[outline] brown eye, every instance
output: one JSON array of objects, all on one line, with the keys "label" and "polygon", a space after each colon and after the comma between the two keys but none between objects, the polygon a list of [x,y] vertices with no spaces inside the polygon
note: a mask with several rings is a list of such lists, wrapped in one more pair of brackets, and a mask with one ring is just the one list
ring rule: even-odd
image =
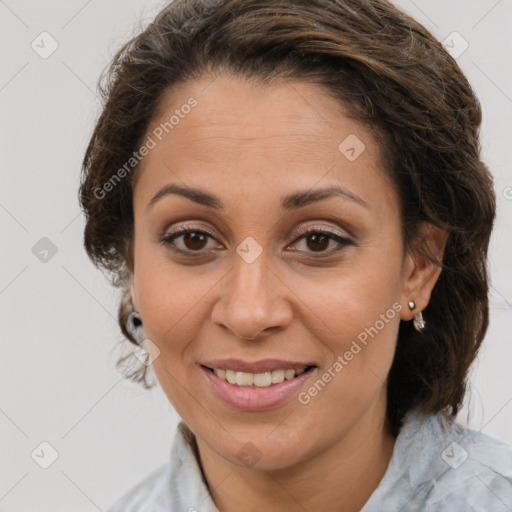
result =
[{"label": "brown eye", "polygon": [[316,251],[322,251],[328,248],[330,239],[326,235],[320,234],[312,234],[307,237],[308,242],[307,245],[311,250]]},{"label": "brown eye", "polygon": [[183,235],[183,242],[187,249],[195,251],[203,249],[207,241],[208,235],[204,234],[200,232],[188,232]]},{"label": "brown eye", "polygon": [[[322,228],[313,228],[302,232],[296,233],[301,235],[295,240],[294,244],[301,245],[297,242],[304,242],[305,249],[294,249],[298,252],[303,252],[307,254],[317,253],[320,256],[329,256],[341,250],[350,245],[354,245],[352,241],[342,236]],[[333,249],[328,249],[332,241]]]},{"label": "brown eye", "polygon": [[169,235],[165,235],[158,241],[165,245],[174,252],[184,254],[191,254],[196,253],[200,254],[206,252],[205,247],[206,248],[209,239],[214,240],[213,236],[206,232],[200,230],[184,229]]}]

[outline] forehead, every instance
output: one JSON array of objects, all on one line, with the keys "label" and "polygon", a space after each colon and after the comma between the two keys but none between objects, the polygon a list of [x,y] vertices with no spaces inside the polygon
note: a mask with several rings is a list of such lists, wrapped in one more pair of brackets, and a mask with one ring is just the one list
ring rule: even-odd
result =
[{"label": "forehead", "polygon": [[340,136],[344,131],[357,129],[362,137],[366,137],[366,130],[362,124],[347,117],[348,111],[338,102],[326,94],[325,90],[319,86],[305,82],[278,81],[270,85],[255,83],[240,77],[222,75],[211,81],[205,79],[184,84],[177,89],[167,92],[160,101],[159,115],[153,122],[150,130],[157,129],[177,111],[190,109],[185,107],[190,97],[197,101],[197,106],[173,121],[178,123],[162,136],[176,148],[180,145],[199,142],[197,149],[221,145],[233,145],[236,138],[247,145],[251,141],[259,147],[270,147],[274,141],[282,145],[297,146],[296,150],[310,154],[305,146],[320,145],[319,150],[337,150]]},{"label": "forehead", "polygon": [[356,188],[361,195],[385,192],[387,177],[382,168],[379,145],[367,127],[349,115],[343,105],[328,95],[322,87],[307,82],[281,81],[268,85],[257,84],[239,77],[221,75],[215,79],[205,79],[187,83],[167,92],[161,99],[157,115],[150,124],[146,134],[155,142],[154,148],[144,157],[138,170],[141,188],[161,186],[170,181],[182,180],[191,186],[207,183],[223,194],[236,187],[239,192],[257,193],[258,189],[269,195],[289,190],[292,185],[303,188],[314,188],[315,184],[328,185],[340,180],[349,187]]}]

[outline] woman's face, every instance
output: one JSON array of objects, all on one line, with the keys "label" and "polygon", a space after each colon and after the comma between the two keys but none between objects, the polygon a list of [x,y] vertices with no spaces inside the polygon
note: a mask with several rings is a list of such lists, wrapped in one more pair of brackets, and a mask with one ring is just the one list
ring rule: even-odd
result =
[{"label": "woman's face", "polygon": [[[411,258],[403,255],[398,198],[381,165],[378,143],[362,124],[344,115],[343,109],[318,86],[299,82],[260,86],[229,76],[219,76],[215,81],[202,80],[187,84],[166,97],[165,112],[149,126],[146,142],[150,149],[140,165],[134,192],[135,243],[132,295],[135,308],[140,312],[153,357],[155,372],[166,395],[205,449],[231,463],[271,469],[290,467],[348,438],[354,441],[382,427],[386,406],[386,380],[393,358],[400,318],[410,320],[414,314],[406,306],[411,297],[424,307],[414,289],[419,280]],[[251,387],[230,384],[204,366],[243,372],[228,375]],[[185,228],[193,233],[179,235],[166,243],[158,241]],[[201,191],[201,195],[177,193],[190,187]],[[292,371],[315,366],[294,378]],[[172,192],[157,194],[170,184],[176,187]],[[321,192],[332,187],[343,192],[330,194]]]}]

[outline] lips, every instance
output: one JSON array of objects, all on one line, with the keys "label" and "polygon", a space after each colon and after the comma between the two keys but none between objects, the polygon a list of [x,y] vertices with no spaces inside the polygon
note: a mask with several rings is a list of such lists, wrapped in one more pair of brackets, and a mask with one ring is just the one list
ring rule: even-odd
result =
[{"label": "lips", "polygon": [[[241,411],[252,412],[268,410],[280,407],[291,401],[309,381],[317,376],[319,371],[317,366],[306,366],[303,362],[298,365],[309,369],[290,379],[277,383],[261,382],[257,385],[243,385],[233,384],[222,378],[205,365],[200,364],[200,370],[213,394],[215,400],[219,400],[226,405]],[[268,360],[255,363],[246,363],[245,368],[251,368],[268,376],[268,372],[261,372],[261,368],[270,368],[287,364],[297,365],[296,361]],[[247,372],[237,372],[229,370],[221,370],[226,373],[236,374],[237,378],[249,376]],[[223,366],[228,365],[226,360],[210,361],[207,363]],[[232,368],[241,368],[240,361],[229,360]],[[271,375],[277,370],[273,370]]]},{"label": "lips", "polygon": [[201,365],[211,370],[217,369],[230,370],[237,372],[241,372],[257,374],[277,370],[285,370],[289,369],[300,370],[305,370],[309,367],[316,366],[314,362],[308,362],[293,360],[269,359],[251,362],[238,359],[231,358],[229,359],[221,359],[205,361],[201,363]]}]

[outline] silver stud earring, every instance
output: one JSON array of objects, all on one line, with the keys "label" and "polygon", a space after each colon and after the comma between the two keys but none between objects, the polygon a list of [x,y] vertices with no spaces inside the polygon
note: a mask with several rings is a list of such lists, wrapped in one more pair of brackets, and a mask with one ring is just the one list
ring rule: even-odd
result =
[{"label": "silver stud earring", "polygon": [[128,317],[126,327],[128,331],[136,340],[138,345],[142,344],[146,338],[140,315],[136,310],[132,310]]},{"label": "silver stud earring", "polygon": [[[416,330],[420,332],[425,328],[426,323],[424,319],[423,318],[422,313],[420,310],[414,317],[413,323]],[[416,306],[415,302],[411,300],[408,304],[410,310],[414,310]]]}]

